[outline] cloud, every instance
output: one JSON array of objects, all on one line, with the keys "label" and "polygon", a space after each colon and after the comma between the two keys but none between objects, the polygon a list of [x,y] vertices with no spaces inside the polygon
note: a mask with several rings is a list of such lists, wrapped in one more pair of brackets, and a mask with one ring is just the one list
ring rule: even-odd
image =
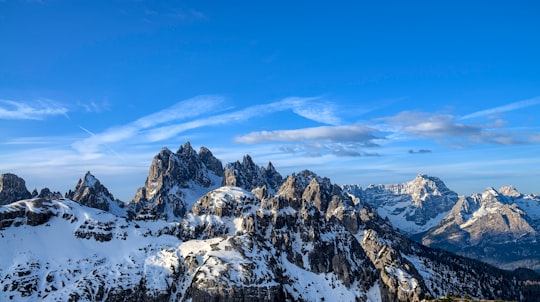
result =
[{"label": "cloud", "polygon": [[100,133],[95,133],[83,127],[80,128],[91,136],[75,142],[72,146],[81,153],[91,154],[98,152],[103,148],[112,150],[109,145],[130,140],[136,140],[140,143],[148,143],[157,142],[172,138],[186,131],[203,127],[229,124],[245,121],[255,117],[288,110],[297,111],[299,115],[310,116],[311,113],[306,110],[310,105],[320,108],[323,113],[320,118],[311,115],[311,119],[321,119],[328,120],[331,115],[328,110],[322,110],[327,107],[320,103],[313,105],[318,98],[307,98],[293,97],[270,103],[251,106],[246,108],[224,113],[219,113],[220,107],[224,100],[222,96],[210,95],[203,95],[179,102],[168,108],[145,116],[125,125],[110,128]]},{"label": "cloud", "polygon": [[404,111],[394,116],[383,118],[390,126],[397,127],[396,131],[409,135],[417,137],[432,138],[443,137],[476,136],[481,135],[482,128],[478,126],[465,124],[456,122],[455,117],[451,115],[439,114],[434,114],[412,111]]},{"label": "cloud", "polygon": [[528,99],[516,102],[501,106],[476,112],[463,116],[461,120],[469,119],[486,116],[498,114],[502,113],[516,110],[532,106],[539,105],[540,103],[540,97],[536,97],[534,98]]},{"label": "cloud", "polygon": [[387,124],[378,125],[376,129],[383,129],[392,133],[388,138],[419,138],[434,139],[439,142],[450,143],[452,146],[460,148],[475,143],[483,143],[505,145],[509,145],[528,144],[537,142],[536,134],[520,130],[510,129],[505,128],[506,122],[502,120],[498,120],[493,123],[481,124],[467,124],[453,115],[421,112],[413,111],[404,111],[394,116],[382,118]]},{"label": "cloud", "polygon": [[154,141],[160,139],[148,139],[148,132],[154,131],[155,127],[169,123],[194,118],[210,111],[214,111],[218,105],[222,103],[223,98],[219,96],[206,95],[196,97],[179,102],[168,108],[145,116],[125,125],[110,128],[100,133],[94,133],[87,129],[81,126],[81,129],[91,136],[75,142],[72,146],[81,153],[86,154],[99,152],[102,146],[109,149],[108,144],[120,142],[138,137],[138,139],[146,137],[148,141]]},{"label": "cloud", "polygon": [[[287,98],[280,101],[264,104],[256,105],[230,112],[220,114],[212,115],[202,118],[185,122],[162,126],[151,129],[145,133],[146,139],[153,142],[160,141],[173,137],[181,133],[186,131],[203,127],[222,125],[242,122],[257,117],[288,110],[292,110],[296,113],[307,118],[310,117],[310,113],[305,109],[311,105],[321,109],[322,114],[318,117],[312,116],[309,118],[316,121],[329,120],[331,115],[328,111],[324,111],[323,108],[329,108],[321,104],[312,102],[318,98],[309,97],[307,98],[295,97]],[[204,107],[204,104],[199,105]]]},{"label": "cloud", "polygon": [[66,116],[69,110],[65,107],[51,100],[40,100],[35,102],[29,103],[20,102],[8,100],[0,100],[0,119],[21,120],[42,120],[48,117],[53,116],[62,115]]},{"label": "cloud", "polygon": [[410,154],[423,154],[432,153],[432,150],[427,149],[423,149],[415,150],[411,149],[407,152]]},{"label": "cloud", "polygon": [[366,152],[361,149],[364,147],[362,144],[357,144],[351,143],[347,144],[337,143],[324,143],[310,142],[312,143],[296,144],[290,144],[279,146],[278,150],[282,152],[298,154],[305,157],[321,157],[327,155],[332,155],[336,157],[351,157],[374,156],[380,156],[380,154],[373,152]]},{"label": "cloud", "polygon": [[318,97],[304,98],[294,97],[284,99],[280,104],[287,108],[291,108],[294,113],[307,119],[315,121],[320,123],[332,125],[336,125],[341,123],[341,119],[337,116],[336,111],[335,105],[333,103],[322,101],[317,101],[322,98]]},{"label": "cloud", "polygon": [[329,154],[340,157],[374,156],[379,154],[366,152],[361,149],[368,147],[375,147],[379,146],[377,141],[384,139],[378,131],[361,125],[346,125],[342,126],[323,126],[299,129],[251,132],[245,135],[236,137],[235,141],[239,143],[251,144],[281,142],[286,144],[278,147],[280,151],[291,153],[295,153],[310,157],[317,157]]},{"label": "cloud", "polygon": [[105,100],[101,102],[89,101],[91,102],[79,102],[76,104],[86,112],[89,113],[97,113],[110,110],[110,106],[109,101]]},{"label": "cloud", "polygon": [[310,141],[343,142],[352,142],[366,146],[374,146],[378,145],[374,141],[381,138],[376,136],[379,131],[360,125],[346,125],[344,126],[325,126],[288,130],[262,131],[249,133],[235,138],[236,142],[249,144],[269,142],[287,142]]}]

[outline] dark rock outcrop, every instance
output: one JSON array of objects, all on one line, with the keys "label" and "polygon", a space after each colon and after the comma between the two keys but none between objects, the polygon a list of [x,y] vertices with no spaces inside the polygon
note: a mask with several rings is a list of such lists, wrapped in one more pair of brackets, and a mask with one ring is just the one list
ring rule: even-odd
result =
[{"label": "dark rock outcrop", "polygon": [[59,199],[63,198],[62,194],[59,192],[58,191],[54,192],[50,191],[50,189],[48,188],[43,188],[37,196],[34,197],[48,199],[50,200],[55,199]]},{"label": "dark rock outcrop", "polygon": [[255,189],[265,187],[269,194],[274,194],[282,184],[283,180],[282,176],[277,172],[270,161],[266,168],[257,166],[249,155],[245,155],[242,162],[238,161],[225,165],[224,176],[222,185],[227,186],[236,186],[251,191]]},{"label": "dark rock outcrop", "polygon": [[82,205],[106,211],[110,211],[123,206],[121,202],[115,198],[103,184],[89,172],[87,172],[84,177],[79,180],[74,190],[66,192],[66,197]]},{"label": "dark rock outcrop", "polygon": [[27,190],[26,185],[24,180],[16,175],[11,173],[4,174],[0,174],[0,205],[5,205],[17,201],[32,198],[31,193]]},{"label": "dark rock outcrop", "polygon": [[206,148],[201,148],[199,153],[195,152],[188,141],[175,153],[164,147],[159,154],[154,157],[144,187],[139,188],[135,196],[129,205],[128,213],[132,216],[139,219],[176,219],[182,217],[195,200],[190,200],[184,191],[199,188],[210,190],[221,183],[222,170],[220,161]]}]

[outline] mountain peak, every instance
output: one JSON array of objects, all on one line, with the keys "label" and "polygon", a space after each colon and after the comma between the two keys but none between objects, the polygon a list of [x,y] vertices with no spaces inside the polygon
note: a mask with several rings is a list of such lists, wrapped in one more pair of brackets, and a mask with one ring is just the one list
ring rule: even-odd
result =
[{"label": "mountain peak", "polygon": [[277,191],[281,185],[283,180],[280,174],[276,171],[274,167],[270,164],[267,169],[254,163],[254,162],[250,155],[245,154],[241,163],[239,161],[228,163],[225,167],[223,185],[232,186],[237,186],[249,191],[265,186],[268,191],[272,193]]},{"label": "mountain peak", "polygon": [[490,200],[497,199],[499,198],[496,198],[500,196],[499,192],[492,187],[487,187],[482,193],[482,199],[486,200]]},{"label": "mountain peak", "polygon": [[173,153],[164,147],[159,154],[155,156],[152,161],[144,187],[139,188],[134,198],[130,203],[130,214],[150,213],[155,218],[175,219],[183,216],[186,211],[199,196],[193,196],[187,192],[191,190],[204,192],[212,189],[221,183],[222,169],[221,162],[216,158],[212,154],[207,148],[203,148],[197,153],[192,147],[189,141],[182,146],[180,146],[177,152]]},{"label": "mountain peak", "polygon": [[119,215],[123,215],[123,210],[120,210],[121,204],[97,178],[88,170],[85,175],[78,181],[74,190],[70,190],[66,193],[66,197],[78,203],[89,207],[112,212]]},{"label": "mountain peak", "polygon": [[175,153],[179,155],[181,154],[185,154],[188,156],[189,156],[196,153],[194,149],[192,147],[190,142],[188,140],[184,145],[179,147],[178,151]]},{"label": "mountain peak", "polygon": [[84,177],[84,182],[83,186],[91,187],[95,186],[98,182],[94,175],[92,175],[90,171],[87,171]]},{"label": "mountain peak", "polygon": [[508,186],[503,186],[499,189],[499,193],[505,196],[517,198],[521,197],[522,195],[516,188],[510,185]]}]

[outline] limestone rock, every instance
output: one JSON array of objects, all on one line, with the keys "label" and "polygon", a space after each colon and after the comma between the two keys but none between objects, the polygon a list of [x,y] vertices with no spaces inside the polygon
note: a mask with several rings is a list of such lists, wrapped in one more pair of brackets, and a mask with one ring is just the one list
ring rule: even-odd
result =
[{"label": "limestone rock", "polygon": [[14,174],[10,173],[0,174],[0,205],[5,205],[17,201],[31,198],[31,193],[27,190],[24,179],[21,178]]},{"label": "limestone rock", "polygon": [[93,175],[88,171],[77,183],[75,189],[66,193],[66,197],[82,205],[106,211],[111,211],[117,213],[117,209],[124,205],[113,196],[105,186]]}]

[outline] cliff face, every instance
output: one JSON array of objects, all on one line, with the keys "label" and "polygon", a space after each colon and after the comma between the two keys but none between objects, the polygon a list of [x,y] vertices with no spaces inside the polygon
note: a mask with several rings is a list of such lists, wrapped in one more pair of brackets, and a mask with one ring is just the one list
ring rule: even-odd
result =
[{"label": "cliff face", "polygon": [[195,152],[188,142],[175,153],[166,148],[162,149],[160,153],[153,158],[144,187],[140,188],[133,199],[129,204],[128,211],[130,215],[139,219],[180,219],[192,205],[195,200],[203,194],[220,185],[223,173],[221,162],[206,148],[201,148],[200,153]]},{"label": "cliff face", "polygon": [[7,173],[5,174],[0,174],[0,205],[5,205],[20,200],[32,198],[30,192],[27,190],[26,185],[24,180],[16,175],[11,173]]},{"label": "cliff face", "polygon": [[66,197],[85,206],[111,212],[120,215],[125,215],[125,211],[123,209],[123,203],[116,199],[103,184],[88,171],[83,178],[79,179],[75,188],[73,191],[71,190],[66,193]]}]

